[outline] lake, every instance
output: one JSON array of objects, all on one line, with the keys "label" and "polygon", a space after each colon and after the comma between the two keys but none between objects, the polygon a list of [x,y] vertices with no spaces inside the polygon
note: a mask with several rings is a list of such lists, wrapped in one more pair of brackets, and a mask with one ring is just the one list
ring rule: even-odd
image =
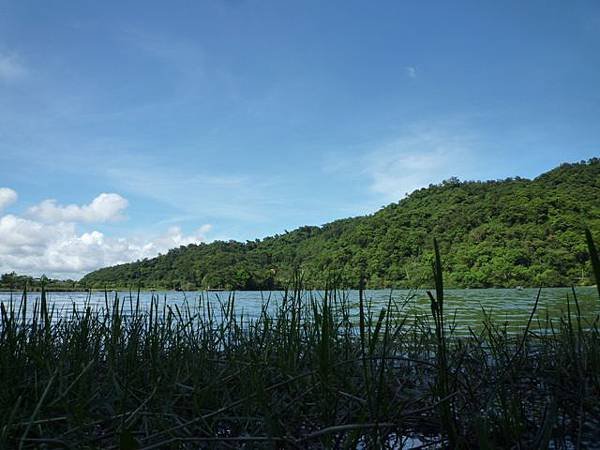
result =
[{"label": "lake", "polygon": [[[536,298],[538,289],[447,289],[445,293],[445,309],[448,323],[454,321],[458,330],[467,331],[468,327],[479,328],[484,318],[484,312],[492,316],[496,323],[506,324],[509,331],[517,331],[525,327]],[[394,315],[399,316],[408,316],[412,321],[416,317],[428,318],[430,314],[430,303],[424,290],[413,291],[403,290],[367,290],[364,295],[370,302],[375,315],[386,306],[391,294],[394,305]],[[145,291],[140,293],[140,308],[148,309],[153,295],[160,298],[161,305],[165,302],[172,307],[189,305],[193,310],[204,309],[207,301],[216,306],[219,301],[226,301],[231,292],[185,292],[169,291],[153,292]],[[571,303],[571,311],[576,311],[571,288],[547,288],[542,289],[536,315],[536,328],[546,328],[546,317],[556,324],[560,318],[566,314],[568,308],[567,297]],[[54,309],[54,319],[72,310],[73,305],[80,308],[87,304],[98,310],[105,308],[105,292],[53,292],[48,294],[49,306]],[[263,304],[268,301],[268,308],[273,309],[282,300],[283,291],[260,292],[254,291],[236,291],[235,296],[235,310],[237,315],[249,319],[257,318]],[[600,301],[595,287],[579,287],[574,290],[578,299],[584,326],[589,326],[600,315]],[[123,307],[125,314],[135,302],[138,293],[120,292],[109,292],[109,302],[116,294],[125,301]],[[351,290],[342,292],[348,301],[352,315],[358,316],[358,291]],[[0,292],[0,302],[9,303],[12,295],[7,292]],[[312,295],[318,298],[323,296],[323,291],[304,292],[305,299]],[[28,304],[40,298],[40,293],[28,293]],[[21,300],[21,293],[13,293],[12,298],[16,304]],[[29,307],[28,314],[32,313]]]}]

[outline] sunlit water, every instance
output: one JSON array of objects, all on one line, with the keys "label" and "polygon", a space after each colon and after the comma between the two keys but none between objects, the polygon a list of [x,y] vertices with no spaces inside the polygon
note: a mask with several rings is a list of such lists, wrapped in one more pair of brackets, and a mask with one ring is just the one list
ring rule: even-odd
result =
[{"label": "sunlit water", "polygon": [[[509,331],[516,331],[523,328],[528,321],[538,293],[538,289],[451,289],[445,291],[445,311],[448,324],[454,324],[457,330],[465,332],[470,327],[478,329],[487,315],[491,316],[496,324],[506,325]],[[596,289],[592,287],[575,288],[577,304],[570,288],[542,288],[534,322],[535,329],[548,327],[550,320],[555,327],[566,314],[569,308],[574,316],[578,305],[584,326],[590,326],[600,315],[600,300]],[[417,317],[427,320],[431,313],[430,302],[425,291],[391,290],[370,290],[365,292],[365,296],[375,316],[388,304],[391,294],[394,316],[408,317],[411,322]],[[140,310],[149,309],[151,296],[159,296],[161,308],[164,303],[174,308],[175,304],[181,309],[190,308],[191,312],[203,314],[208,301],[215,307],[215,311],[220,311],[219,302],[226,302],[232,292],[188,292],[166,291],[162,292],[140,292],[139,297]],[[74,306],[81,310],[85,304],[96,310],[102,310],[106,304],[105,292],[53,292],[48,294],[48,302],[55,319],[70,313]],[[234,313],[246,320],[257,318],[264,304],[271,312],[281,301],[284,292],[279,291],[263,292],[249,291],[236,291]],[[123,301],[123,310],[125,314],[137,303],[137,293],[123,292],[108,292],[109,306],[116,295]],[[346,291],[340,294],[346,298],[351,317],[358,317],[358,291]],[[18,306],[21,301],[21,293],[0,292],[0,301],[7,305],[11,301]],[[322,298],[324,292],[316,291],[303,293],[303,298],[306,302],[311,295],[316,299]],[[40,293],[29,293],[27,303],[32,306],[40,297]],[[32,309],[30,305],[28,315]]]}]

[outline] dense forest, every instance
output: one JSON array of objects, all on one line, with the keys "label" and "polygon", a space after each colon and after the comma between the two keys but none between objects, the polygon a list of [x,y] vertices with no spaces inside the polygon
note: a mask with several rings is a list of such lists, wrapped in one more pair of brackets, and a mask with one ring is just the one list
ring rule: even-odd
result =
[{"label": "dense forest", "polygon": [[301,274],[310,287],[321,287],[333,276],[345,287],[356,287],[363,273],[368,287],[417,287],[431,285],[432,237],[437,237],[442,250],[448,287],[568,286],[574,284],[592,284],[583,230],[587,225],[596,238],[600,240],[600,158],[573,164],[564,164],[532,180],[520,178],[489,181],[463,181],[453,178],[417,191],[371,215],[339,220],[320,226],[305,226],[284,234],[244,243],[233,241],[183,246],[158,257],[98,270],[87,275],[80,281],[83,286],[98,288],[133,287],[170,289],[222,288],[244,290],[279,288],[285,286],[296,274]]}]

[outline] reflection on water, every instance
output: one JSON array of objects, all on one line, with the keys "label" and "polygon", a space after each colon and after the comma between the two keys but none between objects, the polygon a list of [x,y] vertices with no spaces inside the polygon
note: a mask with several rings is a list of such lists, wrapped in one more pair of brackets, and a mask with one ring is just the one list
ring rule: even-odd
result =
[{"label": "reflection on water", "polygon": [[[445,291],[445,309],[448,323],[454,322],[458,330],[466,330],[470,327],[478,328],[487,314],[497,323],[504,324],[513,332],[524,327],[528,320],[538,293],[538,289],[450,289]],[[551,320],[554,324],[570,310],[573,314],[579,306],[584,326],[589,326],[600,315],[600,302],[595,288],[589,287],[575,288],[578,302],[576,306],[571,288],[552,288],[542,289],[536,314],[534,318],[536,328],[546,328]],[[416,317],[427,319],[430,313],[430,304],[425,291],[391,290],[368,290],[365,294],[375,312],[386,306],[391,295],[393,300],[394,314],[401,317],[408,316],[412,321]],[[187,305],[194,311],[205,306],[207,301],[215,304],[226,301],[231,293],[227,292],[187,292],[168,291],[164,292],[140,292],[140,309],[149,309],[150,301],[153,295],[169,305],[183,307]],[[66,313],[70,313],[74,305],[80,308],[87,304],[93,309],[101,310],[106,306],[105,292],[54,292],[48,294],[50,308],[54,308],[54,319]],[[267,292],[239,291],[235,293],[235,310],[237,315],[246,319],[256,318],[260,313],[262,306],[268,303],[268,309],[274,309],[281,301],[284,292],[278,291]],[[121,292],[108,294],[109,305],[116,294],[123,300],[123,310],[126,314],[136,303],[138,293]],[[337,295],[346,299],[352,316],[358,316],[358,291],[345,291]],[[22,296],[18,293],[0,292],[0,302],[8,303],[12,297],[14,303],[19,303]],[[302,297],[306,300],[311,296],[319,298],[325,294],[321,291],[305,292]],[[28,304],[40,299],[40,293],[29,293]],[[28,314],[32,313],[29,307]]]}]

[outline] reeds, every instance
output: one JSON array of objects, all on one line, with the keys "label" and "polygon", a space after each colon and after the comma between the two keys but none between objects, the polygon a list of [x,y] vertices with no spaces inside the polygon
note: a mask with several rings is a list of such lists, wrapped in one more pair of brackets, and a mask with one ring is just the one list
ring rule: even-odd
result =
[{"label": "reeds", "polygon": [[[134,449],[269,448],[439,448],[590,448],[600,435],[600,318],[583,325],[576,291],[568,297],[568,312],[557,321],[538,323],[532,317],[520,334],[508,333],[505,327],[487,318],[480,329],[457,335],[445,311],[441,256],[435,244],[435,293],[430,293],[431,319],[412,319],[403,303],[391,295],[385,308],[377,311],[361,289],[357,317],[352,316],[349,296],[331,286],[323,295],[303,290],[299,281],[279,299],[266,298],[259,317],[249,318],[236,313],[234,295],[212,301],[204,294],[180,307],[155,296],[147,308],[140,305],[139,294],[123,298],[106,296],[103,309],[86,305],[57,313],[44,293],[33,303],[27,294],[0,306],[0,448]],[[590,253],[598,257],[590,237]],[[538,302],[532,298],[532,311]]]}]

